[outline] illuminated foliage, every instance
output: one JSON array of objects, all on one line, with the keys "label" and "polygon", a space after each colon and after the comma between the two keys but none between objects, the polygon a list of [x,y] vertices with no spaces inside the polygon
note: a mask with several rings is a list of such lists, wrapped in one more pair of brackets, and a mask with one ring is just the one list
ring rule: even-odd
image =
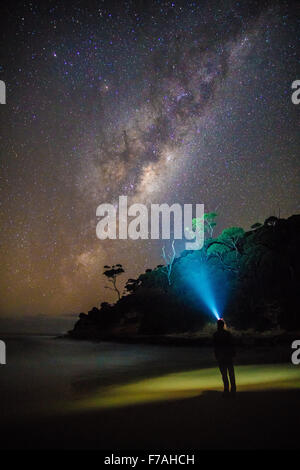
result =
[{"label": "illuminated foliage", "polygon": [[[125,328],[128,315],[135,315],[137,331],[146,334],[162,334],[197,330],[213,320],[216,312],[237,328],[256,328],[262,330],[279,326],[283,328],[294,329],[300,327],[299,305],[300,255],[298,250],[300,231],[300,216],[295,215],[287,219],[268,218],[265,224],[246,232],[241,227],[231,227],[226,229],[216,238],[207,238],[201,250],[184,251],[172,261],[172,283],[168,282],[165,265],[158,265],[154,270],[148,269],[135,279],[129,279],[125,286],[126,295],[122,297],[118,294],[118,302],[111,306],[106,305],[97,312],[90,311],[88,315],[82,315],[78,323],[89,332],[78,334],[89,335],[91,322],[101,331],[108,326],[122,320]],[[124,271],[121,265],[105,266],[105,276],[109,278],[114,286],[117,278]]]}]

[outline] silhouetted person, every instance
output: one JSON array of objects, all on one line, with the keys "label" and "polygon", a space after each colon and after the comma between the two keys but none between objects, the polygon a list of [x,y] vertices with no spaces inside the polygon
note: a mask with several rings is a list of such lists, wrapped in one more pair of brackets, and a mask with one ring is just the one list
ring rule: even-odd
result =
[{"label": "silhouetted person", "polygon": [[225,329],[225,323],[223,319],[219,319],[217,323],[217,332],[214,333],[213,338],[214,351],[219,367],[221,373],[224,386],[224,395],[228,394],[229,390],[229,385],[228,374],[230,379],[231,391],[234,395],[236,391],[235,375],[233,363],[233,359],[235,355],[235,349],[234,345],[233,338],[230,332]]}]

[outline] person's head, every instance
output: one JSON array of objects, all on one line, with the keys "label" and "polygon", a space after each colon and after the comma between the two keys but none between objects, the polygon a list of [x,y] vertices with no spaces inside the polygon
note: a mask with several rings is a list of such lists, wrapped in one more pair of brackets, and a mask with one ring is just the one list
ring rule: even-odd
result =
[{"label": "person's head", "polygon": [[218,319],[217,323],[217,327],[219,331],[223,330],[225,326],[225,323],[223,319]]}]

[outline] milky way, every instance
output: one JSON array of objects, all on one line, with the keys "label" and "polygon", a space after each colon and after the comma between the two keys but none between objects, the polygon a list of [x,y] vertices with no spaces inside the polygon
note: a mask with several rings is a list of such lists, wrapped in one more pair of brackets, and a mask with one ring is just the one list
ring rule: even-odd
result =
[{"label": "milky way", "polygon": [[[157,203],[204,203],[206,211],[215,209],[219,214],[218,231],[229,225],[249,227],[273,214],[286,217],[299,211],[299,110],[291,101],[291,83],[299,77],[299,9],[296,2],[167,1],[141,2],[75,2],[67,7],[58,2],[36,2],[32,1],[4,7],[2,33],[3,59],[0,65],[0,78],[6,82],[8,103],[0,108],[1,130],[1,278],[1,317],[38,314],[62,315],[86,310],[104,300],[114,300],[101,275],[103,264],[122,263],[126,271],[125,280],[161,263],[162,241],[99,241],[96,237],[96,208],[102,202],[117,203],[119,195],[127,195],[130,202]],[[184,248],[178,241],[177,253]]]}]

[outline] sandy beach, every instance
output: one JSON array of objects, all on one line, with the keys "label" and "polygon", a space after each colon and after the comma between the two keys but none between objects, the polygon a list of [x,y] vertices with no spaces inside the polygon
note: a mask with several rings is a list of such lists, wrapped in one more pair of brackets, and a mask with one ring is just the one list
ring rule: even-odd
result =
[{"label": "sandy beach", "polygon": [[216,367],[211,349],[141,345],[60,341],[45,337],[8,338],[8,362],[3,371],[4,382],[1,388],[1,448],[51,449],[232,449],[299,448],[297,425],[299,421],[300,377],[298,368],[286,362],[274,358],[274,350],[241,351],[237,360],[236,371],[238,390],[236,398],[223,398],[220,375]]}]

